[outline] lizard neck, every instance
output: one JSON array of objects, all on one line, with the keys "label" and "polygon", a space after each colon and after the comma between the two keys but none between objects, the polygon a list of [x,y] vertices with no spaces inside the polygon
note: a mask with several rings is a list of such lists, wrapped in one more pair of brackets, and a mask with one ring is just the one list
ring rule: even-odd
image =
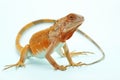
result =
[{"label": "lizard neck", "polygon": [[71,38],[72,34],[73,36],[74,31],[70,31],[68,32],[62,32],[60,35],[59,40],[62,42],[64,42],[70,38]]}]

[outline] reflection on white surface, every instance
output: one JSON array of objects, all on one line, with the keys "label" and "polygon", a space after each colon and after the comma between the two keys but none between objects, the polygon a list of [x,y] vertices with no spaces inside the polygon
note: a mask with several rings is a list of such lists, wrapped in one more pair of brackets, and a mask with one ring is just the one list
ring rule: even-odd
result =
[{"label": "reflection on white surface", "polygon": [[[44,1],[36,0],[19,0],[21,1],[13,0],[4,0],[0,1],[0,19],[1,23],[0,28],[0,52],[0,80],[10,80],[8,79],[15,80],[24,80],[37,80],[41,79],[46,80],[68,80],[66,79],[73,80],[112,80],[114,79],[119,80],[120,78],[120,68],[119,70],[120,65],[119,61],[120,61],[119,55],[120,52],[119,47],[120,49],[120,45],[119,40],[120,42],[119,33],[120,35],[119,28],[120,24],[119,23],[120,15],[119,5],[120,1],[116,0],[63,0],[59,0],[61,1],[53,0],[42,0]],[[3,71],[4,65],[15,63],[16,63],[19,58],[19,56],[17,53],[15,46],[15,39],[16,35],[21,28],[22,27],[27,23],[31,21],[43,18],[52,18],[57,19],[62,17],[71,12],[72,12],[83,15],[85,17],[85,21],[81,27],[80,28],[88,34],[102,47],[106,54],[106,56],[105,60],[97,64],[90,66],[74,67],[70,67],[65,71],[54,70],[52,66],[50,65],[46,59],[31,58],[28,60],[26,60],[26,67],[17,69],[13,68]],[[81,37],[79,41],[74,35],[72,39],[71,38],[72,43],[71,44],[68,40],[69,46],[72,52],[72,50],[84,50],[88,49],[89,50],[96,51],[96,49],[90,44]],[[84,57],[84,61],[90,61],[92,56],[94,55],[89,55],[85,56],[83,55],[79,57],[79,60],[83,60]],[[55,57],[60,64],[68,63],[65,58],[63,58]],[[28,37],[30,34],[26,35],[25,35],[27,39],[23,40],[26,44],[28,41],[29,37]],[[75,46],[79,44],[79,47]],[[76,44],[75,42],[80,42]],[[74,60],[76,61],[75,57]]]}]

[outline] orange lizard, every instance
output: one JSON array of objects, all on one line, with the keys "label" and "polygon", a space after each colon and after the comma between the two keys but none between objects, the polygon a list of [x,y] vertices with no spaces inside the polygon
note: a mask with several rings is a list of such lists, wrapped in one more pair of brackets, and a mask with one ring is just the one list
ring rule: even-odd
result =
[{"label": "orange lizard", "polygon": [[[32,22],[28,24],[20,30],[16,38],[16,47],[20,53],[20,58],[18,62],[16,64],[8,65],[4,69],[4,70],[15,66],[17,67],[21,67],[24,66],[25,59],[27,58],[27,51],[30,50],[32,56],[36,56],[44,54],[44,56],[49,62],[56,70],[66,70],[68,66],[75,66],[90,65],[98,62],[104,59],[104,53],[102,49],[97,45],[95,41],[94,41],[88,36],[85,33],[78,29],[79,26],[83,23],[84,19],[84,17],[80,15],[72,13],[64,17],[57,20],[47,19],[43,19],[35,21]],[[69,52],[69,50],[67,46],[66,41],[67,40],[72,36],[75,31],[76,31],[82,34],[95,44],[101,52],[102,52],[103,56],[102,58],[94,62],[88,64],[80,62],[76,63],[73,62],[72,57],[73,56],[79,53],[80,54],[82,54],[82,52]],[[33,34],[28,44],[23,47],[22,47],[20,43],[20,39],[25,30],[26,30],[31,27],[40,23],[46,23],[44,22],[53,23],[54,21],[54,24],[50,27],[44,30],[42,30]],[[51,55],[53,51],[60,50],[62,47],[64,50],[64,55],[62,52],[61,54],[66,57],[69,63],[70,64],[65,66],[57,64],[57,62],[53,59]],[[90,53],[89,51],[88,53]]]}]

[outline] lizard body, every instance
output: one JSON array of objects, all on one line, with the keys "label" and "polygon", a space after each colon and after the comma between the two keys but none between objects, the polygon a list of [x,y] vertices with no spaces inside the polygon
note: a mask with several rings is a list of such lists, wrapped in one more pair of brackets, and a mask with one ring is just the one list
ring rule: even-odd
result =
[{"label": "lizard body", "polygon": [[[23,66],[24,66],[24,63],[27,55],[27,51],[30,50],[32,55],[35,56],[42,53],[43,51],[45,56],[45,57],[54,68],[60,70],[67,70],[65,69],[69,66],[75,66],[88,65],[90,64],[81,63],[82,62],[76,63],[74,63],[71,58],[72,54],[71,55],[67,46],[66,41],[67,40],[72,36],[75,31],[77,31],[83,34],[84,35],[84,33],[83,33],[79,30],[77,30],[79,26],[83,23],[84,19],[84,17],[83,16],[72,13],[64,17],[57,20],[47,19],[45,19],[34,21],[28,24],[24,27],[21,29],[16,38],[16,47],[20,53],[20,57],[19,61],[15,64],[9,65],[7,65],[5,69],[7,69],[14,66],[18,67]],[[24,47],[19,43],[20,41],[20,39],[25,30],[26,30],[31,27],[35,25],[41,23],[45,23],[43,22],[55,23],[52,26],[48,28],[35,33],[36,34],[33,34],[29,42],[30,43],[24,46]],[[57,51],[61,49],[59,48],[63,48],[64,50],[64,57],[65,55],[69,63],[69,65],[65,66],[57,64],[57,63],[51,56],[51,55],[53,51]],[[100,49],[102,53],[102,49],[97,45],[96,44],[93,40],[92,42],[99,48],[100,48]],[[82,52],[78,52],[80,55],[81,53]],[[98,62],[102,60],[101,58]],[[98,61],[94,62],[93,63],[98,63],[96,62]],[[77,51],[76,53],[77,55]],[[91,62],[90,65],[91,64],[92,64]]]}]

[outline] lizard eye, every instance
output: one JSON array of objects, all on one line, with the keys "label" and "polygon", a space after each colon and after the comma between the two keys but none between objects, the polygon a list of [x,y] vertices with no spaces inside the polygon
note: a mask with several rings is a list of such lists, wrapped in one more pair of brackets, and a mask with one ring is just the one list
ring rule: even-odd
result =
[{"label": "lizard eye", "polygon": [[77,17],[73,14],[70,14],[67,16],[68,20],[75,20],[76,18]]}]

